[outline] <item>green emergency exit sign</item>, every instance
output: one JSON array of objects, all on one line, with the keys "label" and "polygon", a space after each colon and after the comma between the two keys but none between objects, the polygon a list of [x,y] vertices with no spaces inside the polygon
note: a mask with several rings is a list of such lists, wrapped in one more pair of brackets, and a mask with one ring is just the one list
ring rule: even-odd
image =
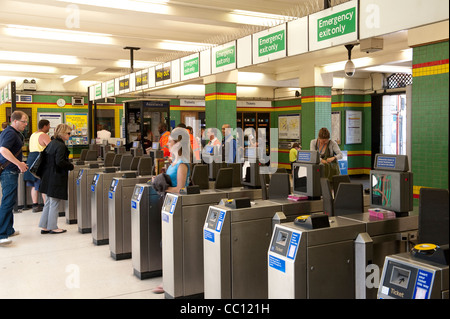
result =
[{"label": "green emergency exit sign", "polygon": [[263,37],[258,38],[258,55],[259,57],[285,50],[285,30],[281,30],[281,31],[276,32]]},{"label": "green emergency exit sign", "polygon": [[317,20],[317,40],[318,42],[345,35],[356,31],[356,8],[354,7],[322,18]]},{"label": "green emergency exit sign", "polygon": [[199,72],[199,59],[200,58],[196,57],[195,58],[185,61],[184,62],[183,68],[184,74],[185,76],[191,74]]}]

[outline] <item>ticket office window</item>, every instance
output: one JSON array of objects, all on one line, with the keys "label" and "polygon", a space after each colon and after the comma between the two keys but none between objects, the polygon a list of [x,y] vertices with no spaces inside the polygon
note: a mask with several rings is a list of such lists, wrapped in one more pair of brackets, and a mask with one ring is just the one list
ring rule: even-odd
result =
[{"label": "ticket office window", "polygon": [[100,131],[100,130],[104,129],[110,132],[111,132],[111,137],[116,137],[115,127],[115,123],[114,110],[107,110],[97,109],[96,113],[96,117],[97,125],[96,131]]},{"label": "ticket office window", "polygon": [[266,143],[267,147],[269,146],[270,136],[270,112],[237,112],[237,124],[236,122],[238,128],[242,128],[244,130],[250,127],[255,129],[257,136],[259,129],[265,129],[266,139]]}]

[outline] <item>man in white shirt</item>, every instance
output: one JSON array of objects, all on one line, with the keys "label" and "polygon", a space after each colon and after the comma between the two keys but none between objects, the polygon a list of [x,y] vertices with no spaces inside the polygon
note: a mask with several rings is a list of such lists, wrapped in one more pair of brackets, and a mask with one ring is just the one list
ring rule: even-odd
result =
[{"label": "man in white shirt", "polygon": [[101,139],[102,140],[109,140],[110,137],[111,139],[111,132],[107,131],[101,124],[100,127],[101,128],[103,129],[99,131],[97,131],[97,138]]}]

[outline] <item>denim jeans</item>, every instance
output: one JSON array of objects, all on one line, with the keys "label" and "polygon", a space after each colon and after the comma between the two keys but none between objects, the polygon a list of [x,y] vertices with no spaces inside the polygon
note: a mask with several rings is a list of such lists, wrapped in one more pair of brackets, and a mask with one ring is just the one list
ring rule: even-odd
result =
[{"label": "denim jeans", "polygon": [[13,209],[17,199],[17,195],[18,181],[19,172],[10,170],[4,170],[0,176],[0,180],[2,188],[2,196],[0,208],[0,239],[7,238],[15,232],[13,225]]}]

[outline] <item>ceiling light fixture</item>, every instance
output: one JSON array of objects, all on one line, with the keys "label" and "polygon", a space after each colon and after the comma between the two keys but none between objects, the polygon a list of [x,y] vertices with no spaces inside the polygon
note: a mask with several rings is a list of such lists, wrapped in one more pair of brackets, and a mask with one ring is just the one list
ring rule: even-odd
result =
[{"label": "ceiling light fixture", "polygon": [[74,65],[79,63],[78,59],[74,56],[62,55],[51,54],[35,53],[24,52],[6,51],[0,51],[0,61],[11,61],[24,62],[43,63],[66,64],[70,64]]},{"label": "ceiling light fixture", "polygon": [[94,6],[115,9],[142,12],[160,14],[169,14],[169,8],[166,4],[170,1],[168,0],[59,0],[57,1],[70,3],[74,4]]},{"label": "ceiling light fixture", "polygon": [[201,51],[214,46],[216,45],[205,43],[187,42],[183,41],[163,40],[159,43],[159,48],[161,49],[178,51],[195,52]]},{"label": "ceiling light fixture", "polygon": [[0,62],[0,70],[3,71],[17,72],[36,73],[57,73],[57,68],[53,67],[43,66],[31,65],[27,65],[5,64],[1,64]]},{"label": "ceiling light fixture", "polygon": [[230,13],[233,18],[234,22],[247,24],[264,26],[275,22],[275,24],[280,24],[284,22],[294,20],[295,17],[259,12],[240,10],[234,10]]},{"label": "ceiling light fixture", "polygon": [[68,30],[45,28],[27,26],[17,25],[7,25],[4,31],[7,35],[16,37],[44,39],[51,40],[63,41],[100,44],[113,44],[112,35],[110,34],[106,34],[86,32]]}]

